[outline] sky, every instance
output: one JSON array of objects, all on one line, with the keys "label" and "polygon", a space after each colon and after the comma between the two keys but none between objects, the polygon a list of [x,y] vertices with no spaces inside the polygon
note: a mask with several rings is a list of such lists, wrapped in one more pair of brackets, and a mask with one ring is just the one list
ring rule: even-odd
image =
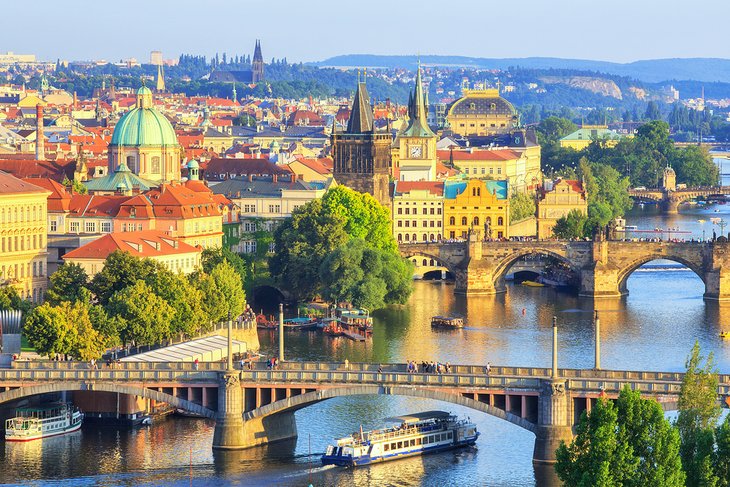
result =
[{"label": "sky", "polygon": [[143,0],[37,0],[31,1],[1,0],[0,18],[5,18],[0,29],[0,53],[36,54],[41,60],[77,60],[104,59],[111,61],[132,57],[147,63],[151,50],[161,50],[165,58],[177,57],[182,53],[210,55],[217,53],[252,54],[255,39],[261,39],[264,60],[286,57],[289,62],[319,61],[335,55],[357,53],[397,55],[432,54],[495,58],[518,57],[552,57],[627,62],[646,59],[698,57],[730,58],[730,47],[721,19],[730,18],[729,0],[516,0],[419,0]]}]

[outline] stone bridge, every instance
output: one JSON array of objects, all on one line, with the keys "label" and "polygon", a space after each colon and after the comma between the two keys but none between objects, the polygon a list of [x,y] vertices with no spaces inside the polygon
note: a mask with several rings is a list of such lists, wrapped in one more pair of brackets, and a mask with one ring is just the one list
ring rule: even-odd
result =
[{"label": "stone bridge", "polygon": [[[199,370],[186,363],[129,363],[118,369],[89,370],[85,364],[57,362],[16,362],[13,369],[0,369],[0,404],[38,394],[76,390],[116,392],[153,398],[216,419],[213,447],[220,449],[243,449],[297,436],[294,411],[331,398],[358,395],[398,395],[433,399],[468,407],[510,422],[535,434],[534,462],[553,463],[560,440],[570,440],[582,412],[591,409],[602,393],[615,398],[625,384],[664,404],[665,409],[674,409],[683,377],[681,373],[532,368],[526,367],[493,367],[487,375],[482,366],[455,365],[449,374],[408,373],[405,364],[349,364],[347,368],[340,363],[283,362],[277,370],[268,370],[260,363],[252,370],[226,371],[220,363],[201,363]],[[730,375],[720,375],[719,399],[727,401],[730,394]]]},{"label": "stone bridge", "polygon": [[595,241],[569,241],[481,242],[475,234],[471,234],[468,241],[458,242],[402,244],[399,248],[404,257],[422,256],[432,258],[448,269],[456,277],[455,293],[471,295],[502,293],[506,290],[504,278],[512,264],[523,256],[540,254],[553,257],[566,264],[580,278],[580,296],[597,297],[617,297],[627,294],[626,282],[631,273],[643,264],[656,259],[668,259],[683,264],[695,272],[705,284],[704,298],[715,300],[730,300],[730,244],[726,242],[663,242]]},{"label": "stone bridge", "polygon": [[629,189],[629,195],[635,199],[644,200],[656,202],[660,204],[664,212],[669,213],[677,213],[680,204],[689,200],[701,197],[710,197],[730,195],[730,187],[726,186],[718,186],[716,187],[690,188],[684,189],[671,190],[659,188],[653,189],[639,190]]}]

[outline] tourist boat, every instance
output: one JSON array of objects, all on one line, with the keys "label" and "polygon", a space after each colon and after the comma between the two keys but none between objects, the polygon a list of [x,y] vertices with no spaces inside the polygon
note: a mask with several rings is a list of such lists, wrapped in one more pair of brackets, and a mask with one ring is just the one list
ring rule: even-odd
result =
[{"label": "tourist boat", "polygon": [[442,316],[433,316],[431,320],[431,326],[435,328],[454,329],[463,328],[464,326],[463,318],[458,317]]},{"label": "tourist boat", "polygon": [[338,309],[337,314],[340,324],[343,328],[356,330],[357,329],[367,334],[372,332],[373,321],[367,309]]},{"label": "tourist boat", "polygon": [[430,411],[392,418],[385,421],[396,423],[396,426],[365,432],[361,430],[347,437],[338,439],[336,445],[329,445],[321,460],[323,465],[355,466],[391,460],[428,453],[443,451],[474,444],[479,436],[475,424],[442,411]]},{"label": "tourist boat", "polygon": [[79,430],[83,421],[84,415],[80,410],[67,403],[58,403],[45,406],[20,408],[16,410],[16,417],[6,420],[5,437],[6,441],[14,441],[19,442],[28,441],[61,435]]}]

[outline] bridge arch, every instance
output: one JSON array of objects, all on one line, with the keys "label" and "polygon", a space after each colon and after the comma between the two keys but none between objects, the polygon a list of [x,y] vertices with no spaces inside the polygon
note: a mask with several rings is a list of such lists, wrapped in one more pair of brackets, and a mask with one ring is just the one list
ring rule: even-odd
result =
[{"label": "bridge arch", "polygon": [[656,260],[669,260],[683,265],[693,271],[696,276],[700,278],[705,286],[705,292],[707,292],[707,283],[703,274],[701,267],[694,263],[682,257],[675,255],[665,255],[654,253],[640,257],[634,260],[622,267],[618,274],[618,289],[621,294],[627,294],[628,290],[627,286],[628,278],[640,267],[649,262]]},{"label": "bridge arch", "polygon": [[454,276],[455,270],[453,265],[430,252],[414,249],[412,250],[401,250],[401,256],[406,259],[413,261],[415,258],[419,262],[415,263],[417,267],[421,266],[423,259],[427,259],[426,267],[432,268],[435,267],[442,267]]},{"label": "bridge arch", "polygon": [[515,264],[517,260],[529,255],[545,255],[563,263],[577,276],[580,276],[580,269],[570,260],[566,256],[549,249],[538,246],[532,249],[520,250],[506,256],[496,265],[493,275],[494,288],[500,291],[505,291],[505,286],[504,279],[508,272],[511,266]]},{"label": "bridge arch", "polygon": [[538,429],[536,424],[515,414],[461,395],[457,393],[418,387],[406,386],[356,385],[348,385],[340,387],[327,388],[279,400],[244,413],[244,421],[261,418],[285,412],[292,412],[328,399],[339,397],[359,395],[391,395],[415,397],[443,401],[467,407],[507,421],[536,434]]},{"label": "bridge arch", "polygon": [[205,416],[212,419],[216,418],[216,412],[199,404],[165,393],[141,386],[120,384],[116,383],[90,380],[91,381],[55,382],[45,382],[37,385],[14,388],[0,393],[0,404],[11,401],[36,395],[67,391],[111,392],[138,396],[169,404],[174,407]]}]

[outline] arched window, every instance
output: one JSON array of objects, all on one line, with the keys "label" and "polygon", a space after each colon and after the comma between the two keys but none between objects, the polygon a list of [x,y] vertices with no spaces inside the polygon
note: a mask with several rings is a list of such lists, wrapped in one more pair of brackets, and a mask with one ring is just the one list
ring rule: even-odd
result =
[{"label": "arched window", "polygon": [[430,234],[429,240],[432,241],[436,240],[435,239],[435,238],[434,234]]},{"label": "arched window", "polygon": [[487,217],[486,220],[486,224],[491,225],[492,222],[491,217]]},{"label": "arched window", "polygon": [[427,263],[427,259],[424,258],[422,261],[422,264],[424,267],[428,265]]},{"label": "arched window", "polygon": [[423,236],[423,241],[426,242],[428,241],[427,236],[428,235],[424,233]]},{"label": "arched window", "polygon": [[409,234],[405,234],[405,241],[409,241]]},{"label": "arched window", "polygon": [[135,157],[133,156],[127,156],[126,159],[126,164],[129,169],[134,173],[138,173],[135,162]]},{"label": "arched window", "polygon": [[473,224],[474,226],[478,226],[480,224],[480,220],[478,216],[475,216],[473,219]]},{"label": "arched window", "polygon": [[465,217],[462,217],[461,221],[461,225],[467,225],[467,217],[463,216]]},{"label": "arched window", "polygon": [[498,226],[502,226],[504,223],[503,217],[498,217]]},{"label": "arched window", "polygon": [[453,216],[452,215],[449,219],[449,224],[451,225],[455,225],[455,217]]},{"label": "arched window", "polygon": [[156,175],[160,174],[160,158],[161,157],[155,156],[151,158],[151,173]]},{"label": "arched window", "polygon": [[417,235],[414,233],[412,236],[412,241],[415,242],[417,241]]},{"label": "arched window", "polygon": [[397,237],[398,241],[401,242],[402,240],[402,234],[399,233]]}]

